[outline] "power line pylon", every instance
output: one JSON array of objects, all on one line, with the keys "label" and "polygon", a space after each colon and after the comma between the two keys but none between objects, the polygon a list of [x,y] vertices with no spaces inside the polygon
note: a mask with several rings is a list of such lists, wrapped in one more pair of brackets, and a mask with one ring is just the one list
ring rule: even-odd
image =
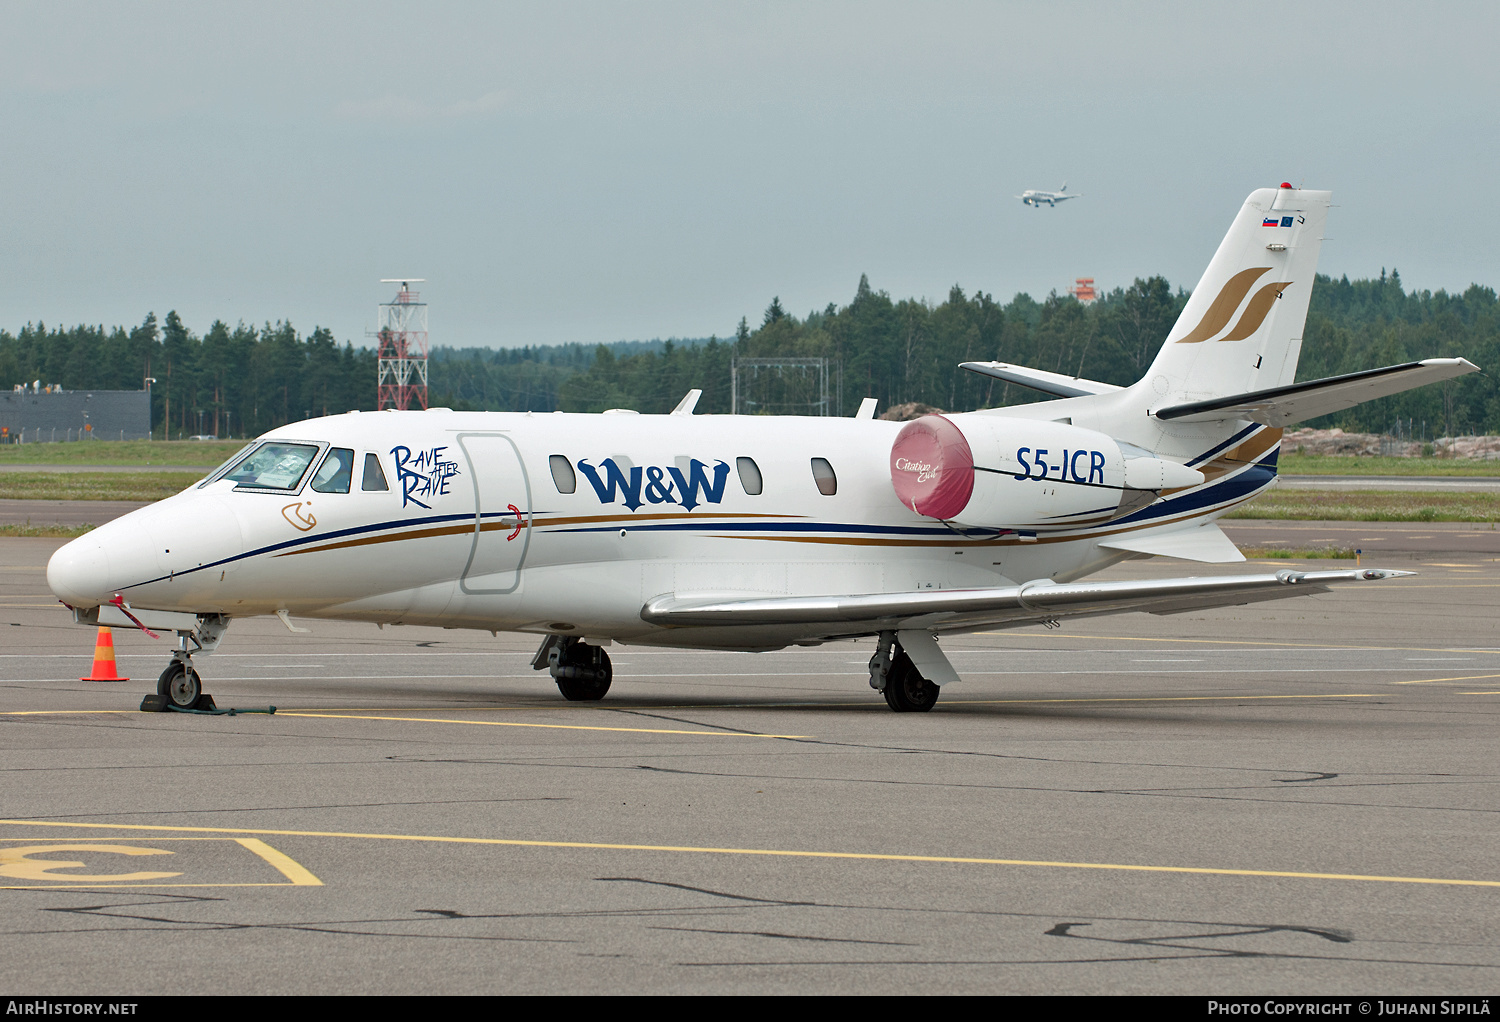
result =
[{"label": "power line pylon", "polygon": [[378,356],[377,409],[395,408],[403,410],[416,406],[428,408],[428,334],[427,305],[419,300],[419,293],[410,289],[410,283],[425,282],[418,278],[382,279],[380,283],[399,283],[400,289],[392,302],[379,304]]}]

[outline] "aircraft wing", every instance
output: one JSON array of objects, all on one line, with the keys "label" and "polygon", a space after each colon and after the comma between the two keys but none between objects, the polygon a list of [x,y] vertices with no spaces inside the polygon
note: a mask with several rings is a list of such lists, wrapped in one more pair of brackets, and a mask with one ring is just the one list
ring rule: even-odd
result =
[{"label": "aircraft wing", "polygon": [[1211,421],[1227,419],[1243,419],[1271,426],[1280,427],[1351,407],[1364,402],[1480,370],[1464,358],[1435,358],[1259,391],[1161,408],[1153,413],[1157,419],[1185,421]]},{"label": "aircraft wing", "polygon": [[1123,388],[1109,384],[1021,366],[997,362],[975,362],[960,363],[960,368],[982,375],[1061,397],[1078,397],[1118,391]]},{"label": "aircraft wing", "polygon": [[810,626],[809,634],[854,635],[889,629],[923,629],[936,632],[973,630],[982,627],[1014,627],[1062,618],[1137,611],[1170,614],[1325,592],[1335,584],[1376,581],[1415,574],[1386,568],[1311,572],[1284,570],[1269,574],[1179,578],[1162,580],[1055,583],[1044,579],[1009,587],[962,590],[941,590],[849,596],[722,598],[665,595],[647,602],[640,613],[643,621],[666,627],[708,627],[800,624]]}]

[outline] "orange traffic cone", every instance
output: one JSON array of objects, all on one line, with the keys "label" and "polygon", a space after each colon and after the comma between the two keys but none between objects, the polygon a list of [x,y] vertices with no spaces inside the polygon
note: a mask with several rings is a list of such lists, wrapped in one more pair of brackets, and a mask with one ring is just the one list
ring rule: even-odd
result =
[{"label": "orange traffic cone", "polygon": [[101,682],[129,681],[116,673],[116,661],[111,629],[106,626],[100,626],[98,631],[91,675],[79,680]]}]

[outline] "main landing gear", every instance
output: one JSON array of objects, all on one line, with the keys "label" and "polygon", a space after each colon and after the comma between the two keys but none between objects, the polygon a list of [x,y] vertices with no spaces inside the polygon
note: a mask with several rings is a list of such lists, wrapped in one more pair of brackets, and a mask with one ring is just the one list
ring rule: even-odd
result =
[{"label": "main landing gear", "polygon": [[877,649],[869,664],[871,687],[881,691],[891,709],[897,712],[924,712],[930,710],[937,702],[940,692],[939,686],[923,677],[892,631],[879,632]]},{"label": "main landing gear", "polygon": [[549,635],[533,659],[532,668],[539,670],[545,667],[554,679],[563,697],[570,701],[595,701],[603,698],[610,688],[612,680],[612,666],[608,655],[603,648],[585,643],[576,638],[568,636]]}]

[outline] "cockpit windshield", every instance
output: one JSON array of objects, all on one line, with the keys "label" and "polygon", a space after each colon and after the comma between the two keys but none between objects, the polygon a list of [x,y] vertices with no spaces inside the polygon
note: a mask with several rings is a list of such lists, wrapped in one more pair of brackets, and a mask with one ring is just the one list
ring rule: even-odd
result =
[{"label": "cockpit windshield", "polygon": [[296,488],[320,449],[317,445],[274,442],[268,442],[258,448],[230,471],[225,477],[236,484],[236,489],[245,488],[291,490]]},{"label": "cockpit windshield", "polygon": [[241,448],[232,456],[207,475],[202,485],[206,485],[222,477],[248,452],[257,445],[255,440]]}]

